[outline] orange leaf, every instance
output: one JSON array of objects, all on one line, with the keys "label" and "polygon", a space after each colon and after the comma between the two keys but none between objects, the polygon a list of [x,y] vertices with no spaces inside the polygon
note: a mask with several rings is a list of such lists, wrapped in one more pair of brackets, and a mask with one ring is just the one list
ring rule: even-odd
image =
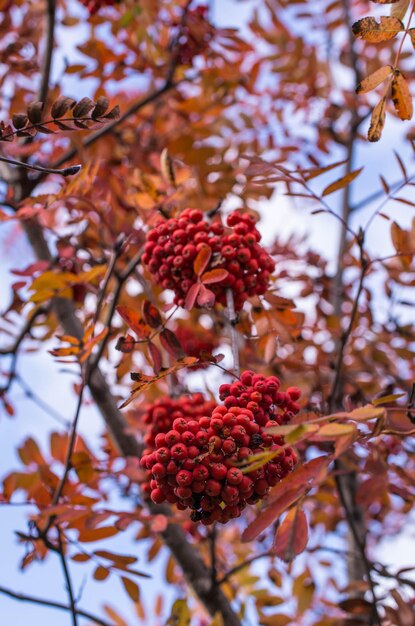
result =
[{"label": "orange leaf", "polygon": [[322,194],[323,197],[343,188],[350,184],[360,174],[363,169],[363,167],[347,174],[333,183],[327,186],[324,190]]},{"label": "orange leaf", "polygon": [[108,569],[102,566],[98,566],[95,570],[93,576],[94,579],[100,581],[104,580],[108,577],[110,573]]},{"label": "orange leaf", "polygon": [[391,65],[387,65],[380,68],[368,76],[360,82],[356,89],[356,94],[367,93],[376,88],[380,84],[392,73],[393,69]]},{"label": "orange leaf", "polygon": [[398,117],[402,120],[410,120],[413,115],[413,108],[412,97],[409,90],[408,82],[399,70],[395,70],[392,85],[392,98]]},{"label": "orange leaf", "polygon": [[136,310],[128,306],[122,305],[118,305],[116,309],[118,313],[124,321],[133,331],[140,339],[146,339],[150,336],[151,330],[149,326],[145,323]]},{"label": "orange leaf", "polygon": [[80,530],[78,538],[79,542],[92,542],[97,541],[111,537],[118,533],[118,529],[114,526],[107,526],[94,529],[84,529]]},{"label": "orange leaf", "polygon": [[307,545],[308,539],[308,525],[306,516],[303,509],[296,506],[288,512],[283,521],[276,531],[272,551],[280,558],[286,562],[292,561],[296,556],[304,551]]},{"label": "orange leaf", "polygon": [[120,409],[124,408],[128,405],[139,395],[145,391],[158,381],[179,370],[190,366],[198,362],[199,359],[195,357],[187,357],[180,359],[173,365],[169,368],[164,368],[155,376],[148,376],[138,373],[132,373],[131,378],[138,383],[138,384],[133,387],[130,397],[121,404]]},{"label": "orange leaf", "polygon": [[209,246],[205,245],[199,252],[196,257],[193,264],[193,268],[196,275],[199,276],[204,272],[211,258],[212,250]]},{"label": "orange leaf", "polygon": [[139,601],[140,595],[139,588],[137,584],[133,581],[130,579],[125,577],[121,577],[122,582],[125,589],[127,593],[133,602],[136,603]]},{"label": "orange leaf", "polygon": [[385,122],[385,117],[386,99],[384,96],[375,107],[372,113],[370,125],[368,133],[368,137],[369,141],[373,142],[377,142],[381,137],[382,132]]},{"label": "orange leaf", "polygon": [[404,26],[400,20],[395,17],[387,16],[380,16],[380,23],[373,17],[365,17],[353,24],[352,29],[355,36],[372,43],[377,43],[390,40],[396,36],[399,32],[404,30]]},{"label": "orange leaf", "polygon": [[201,276],[202,283],[207,284],[211,284],[223,281],[228,277],[229,273],[226,269],[215,269],[205,273]]}]

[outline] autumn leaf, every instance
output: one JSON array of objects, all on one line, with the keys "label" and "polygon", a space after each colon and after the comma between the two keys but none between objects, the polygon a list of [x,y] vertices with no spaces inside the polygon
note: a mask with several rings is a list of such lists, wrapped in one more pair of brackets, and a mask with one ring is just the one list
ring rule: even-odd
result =
[{"label": "autumn leaf", "polygon": [[151,328],[155,329],[159,328],[162,324],[162,318],[160,313],[156,307],[148,300],[145,300],[143,304],[143,317],[146,324],[148,324]]},{"label": "autumn leaf", "polygon": [[396,1],[391,4],[395,5],[391,7],[391,16],[392,16],[400,20],[404,18],[406,13],[409,6],[410,0],[398,0],[396,3]]},{"label": "autumn leaf", "polygon": [[258,536],[276,520],[279,516],[304,495],[305,491],[324,480],[327,474],[328,466],[331,460],[329,456],[320,456],[296,467],[293,472],[280,482],[271,492],[268,501],[268,505],[264,510],[260,511],[255,520],[249,524],[242,534],[242,542],[250,542]]},{"label": "autumn leaf", "polygon": [[143,320],[139,314],[136,310],[128,306],[122,305],[117,305],[116,310],[121,317],[131,330],[136,334],[139,339],[146,339],[150,336],[151,332],[150,328]]},{"label": "autumn leaf", "polygon": [[193,265],[193,269],[196,275],[197,276],[201,276],[205,270],[211,258],[212,254],[212,250],[209,246],[205,245],[201,249],[198,253],[194,261]]},{"label": "autumn leaf", "polygon": [[189,356],[178,360],[175,364],[168,368],[164,368],[155,376],[148,376],[138,373],[131,373],[131,379],[139,383],[133,387],[130,397],[121,404],[120,409],[124,408],[130,404],[136,397],[145,391],[158,381],[182,369],[190,366],[198,362],[198,358]]},{"label": "autumn leaf", "polygon": [[398,18],[389,16],[382,16],[379,23],[374,17],[365,17],[353,24],[352,29],[355,36],[371,43],[377,43],[390,40],[396,36],[399,32],[404,30],[404,26]]},{"label": "autumn leaf", "polygon": [[209,308],[209,309],[213,307],[215,303],[215,295],[212,291],[207,288],[201,283],[200,288],[198,293],[197,302],[199,306]]},{"label": "autumn leaf", "polygon": [[166,622],[166,626],[190,626],[190,612],[185,599],[179,599],[174,602],[171,612],[170,616]]},{"label": "autumn leaf", "polygon": [[128,578],[122,576],[121,579],[122,582],[125,590],[130,598],[134,603],[138,602],[140,598],[140,593],[138,585],[135,582]]},{"label": "autumn leaf", "polygon": [[164,349],[172,356],[176,359],[184,358],[185,354],[181,345],[175,334],[169,329],[163,329],[159,336],[160,338],[160,342]]},{"label": "autumn leaf", "polygon": [[299,508],[299,506],[295,506],[288,512],[276,532],[271,552],[286,562],[292,561],[296,556],[304,551],[307,545],[308,539],[308,525],[306,516],[303,509]]},{"label": "autumn leaf", "polygon": [[392,81],[392,98],[398,117],[402,120],[410,120],[413,115],[413,108],[412,97],[409,90],[408,82],[399,70],[394,70],[394,77]]},{"label": "autumn leaf", "polygon": [[350,172],[343,177],[332,183],[325,188],[322,194],[323,197],[328,195],[349,185],[353,180],[357,178],[364,168],[362,167],[357,170]]},{"label": "autumn leaf", "polygon": [[369,141],[373,142],[377,142],[381,137],[382,132],[385,122],[385,117],[386,99],[384,96],[375,107],[372,113],[370,125],[368,132],[368,137]]},{"label": "autumn leaf", "polygon": [[210,271],[203,274],[200,279],[202,283],[207,284],[211,284],[220,282],[224,280],[228,277],[229,273],[226,269],[215,269]]},{"label": "autumn leaf", "polygon": [[380,68],[362,80],[359,84],[356,89],[356,94],[367,93],[374,89],[385,80],[388,76],[392,74],[393,70],[392,65],[387,65]]},{"label": "autumn leaf", "polygon": [[201,283],[197,282],[192,285],[187,293],[185,300],[185,304],[184,308],[187,310],[191,310],[194,306],[199,293],[201,287]]}]

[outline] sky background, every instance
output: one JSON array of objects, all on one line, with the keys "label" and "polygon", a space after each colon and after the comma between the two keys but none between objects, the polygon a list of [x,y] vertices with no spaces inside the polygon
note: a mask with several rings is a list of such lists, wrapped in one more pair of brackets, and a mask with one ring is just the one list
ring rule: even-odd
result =
[{"label": "sky background", "polygon": [[[33,564],[23,573],[17,568],[25,549],[16,541],[15,530],[26,530],[25,518],[31,507],[0,506],[0,585],[36,596],[67,602],[60,565],[56,556],[49,556],[46,564]],[[260,228],[266,244],[277,231],[287,237],[293,233],[306,234],[312,247],[334,261],[338,243],[338,221],[326,215],[311,215],[311,208],[304,207],[303,203],[289,201],[278,188],[271,201],[259,206],[262,217]],[[17,417],[13,419],[0,416],[0,473],[21,466],[15,449],[31,433],[40,443],[47,444],[50,431],[60,427],[52,417],[27,398],[16,384],[11,399],[17,408]],[[71,420],[75,412],[76,399],[70,391],[69,376],[60,372],[51,355],[34,353],[23,356],[19,365],[19,371],[26,382],[67,420]],[[360,187],[364,195],[379,189],[378,174],[386,172],[389,183],[402,177],[392,150],[397,144],[397,138],[404,133],[403,123],[389,117],[382,141],[378,145],[364,144],[359,149],[356,160],[356,168],[363,164],[367,167],[361,176]],[[116,608],[133,624],[139,622],[134,616],[134,610],[117,578],[113,577],[101,584],[91,580],[89,565],[69,563],[77,593],[82,590],[80,607],[101,615],[101,606],[105,602]],[[7,304],[10,296],[9,285],[14,279],[9,269],[26,267],[33,259],[30,248],[13,222],[0,227],[0,251],[2,262],[0,277],[0,303]],[[0,594],[0,623],[15,626],[68,626],[72,623],[69,613],[17,602]],[[395,538],[387,538],[376,550],[376,556],[387,564],[406,566],[412,565],[413,551],[409,547],[414,538],[408,534]],[[255,2],[236,3],[229,0],[216,1],[213,5],[215,22],[224,26],[243,26]],[[151,604],[156,591],[162,593],[168,609],[175,596],[175,591],[162,584],[162,556],[159,560],[159,572],[153,568],[154,580],[139,580],[143,599]],[[379,257],[392,252],[389,234],[389,223],[379,219],[369,232],[368,245]],[[102,430],[101,420],[93,407],[84,407],[81,414],[80,431],[86,435],[89,442],[98,441]],[[131,533],[127,532],[106,543],[105,547],[126,554],[143,555],[145,545],[131,543]],[[403,226],[409,225],[414,213],[409,207],[394,203],[389,213]],[[402,145],[401,153],[410,171],[415,173],[413,154],[408,146]],[[365,224],[374,206],[358,212],[353,220],[352,227]],[[337,177],[332,173],[317,180],[315,188],[322,188]],[[65,40],[66,54],[75,55],[74,46],[78,42]],[[79,94],[78,86],[70,80],[66,94]],[[338,197],[335,193],[330,198],[331,205],[336,208]],[[114,503],[124,505],[115,495]],[[81,27],[76,37],[83,38]],[[62,384],[66,375],[69,384]],[[0,342],[7,345],[7,337]]]}]

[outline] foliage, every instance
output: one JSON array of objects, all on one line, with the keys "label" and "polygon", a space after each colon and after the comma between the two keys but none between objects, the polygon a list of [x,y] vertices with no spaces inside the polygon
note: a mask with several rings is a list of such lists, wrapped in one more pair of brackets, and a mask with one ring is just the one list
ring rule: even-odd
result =
[{"label": "foliage", "polygon": [[[28,432],[18,449],[20,468],[2,467],[1,506],[31,505],[15,534],[22,545],[21,569],[54,556],[61,566],[68,604],[0,587],[1,594],[66,610],[74,626],[84,617],[103,626],[149,622],[171,624],[352,625],[413,626],[415,582],[410,571],[378,561],[376,543],[408,532],[414,501],[415,331],[407,310],[413,307],[415,228],[412,172],[406,165],[415,134],[407,123],[398,142],[397,120],[412,119],[411,90],[415,3],[408,0],[260,0],[240,27],[221,26],[237,19],[236,9],[247,4],[229,0],[232,11],[187,0],[0,1],[0,73],[2,89],[0,221],[30,247],[36,260],[15,259],[9,298],[1,317],[3,366],[0,393],[3,420],[18,420]],[[25,349],[35,352],[40,368],[46,359],[73,374],[76,408],[71,417],[63,401],[53,408],[30,387],[20,371]],[[69,428],[50,432],[44,445],[20,408],[16,388],[53,416],[64,414]],[[309,218],[323,245],[317,250],[296,232],[284,238],[278,210],[285,199]],[[103,616],[84,610],[76,589],[87,571],[88,584],[104,584]],[[90,402],[97,407],[105,426],[101,441],[94,441],[83,432],[79,417]],[[339,231],[336,260],[324,255],[328,225],[334,222]],[[107,600],[114,578],[122,586],[125,606],[114,608]],[[382,136],[387,112],[392,113],[393,154]],[[161,561],[173,600],[168,607],[158,580]],[[150,599],[143,600],[143,582],[150,576],[156,583]],[[380,153],[381,169],[378,182],[368,161]],[[388,225],[388,240],[380,245],[379,224]],[[368,138],[378,146],[367,144],[362,130],[370,118]],[[399,181],[389,181],[393,167],[399,170]],[[127,555],[119,543],[130,541]]]}]

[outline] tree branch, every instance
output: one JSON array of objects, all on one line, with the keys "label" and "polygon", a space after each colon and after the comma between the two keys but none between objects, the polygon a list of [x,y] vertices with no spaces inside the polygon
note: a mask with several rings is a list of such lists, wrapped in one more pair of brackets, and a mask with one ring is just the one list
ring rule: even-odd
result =
[{"label": "tree branch", "polygon": [[[37,597],[19,593],[2,586],[0,586],[0,594],[3,594],[9,597],[22,602],[27,602],[43,606],[46,606],[67,611],[72,611],[71,606],[52,600],[39,598]],[[101,626],[113,626],[112,624],[86,611],[80,609],[76,609],[76,615],[93,621]]]},{"label": "tree branch", "polygon": [[59,547],[55,550],[58,552],[60,559],[65,580],[69,599],[70,610],[72,614],[72,622],[73,626],[77,626],[78,623],[77,618],[76,602],[72,584],[68,566],[66,562],[64,551],[64,545],[62,540],[61,531],[58,527],[58,545]]},{"label": "tree branch", "polygon": [[61,169],[49,168],[33,164],[28,163],[23,161],[19,161],[5,156],[0,156],[0,161],[4,162],[10,165],[14,165],[20,167],[37,171],[47,174],[56,174],[61,175],[65,177],[75,175],[81,170],[82,166],[78,164]]},{"label": "tree branch", "polygon": [[240,372],[239,347],[239,336],[236,327],[237,319],[237,315],[235,311],[233,293],[231,289],[227,289],[226,292],[227,310],[227,314],[229,322],[231,343],[231,347],[233,359],[233,371],[237,377]]},{"label": "tree branch", "polygon": [[55,0],[47,0],[47,26],[46,45],[41,83],[39,90],[39,101],[43,103],[43,108],[45,108],[47,100],[49,88],[49,84],[51,69],[54,44],[55,18],[56,8],[56,4]]}]

